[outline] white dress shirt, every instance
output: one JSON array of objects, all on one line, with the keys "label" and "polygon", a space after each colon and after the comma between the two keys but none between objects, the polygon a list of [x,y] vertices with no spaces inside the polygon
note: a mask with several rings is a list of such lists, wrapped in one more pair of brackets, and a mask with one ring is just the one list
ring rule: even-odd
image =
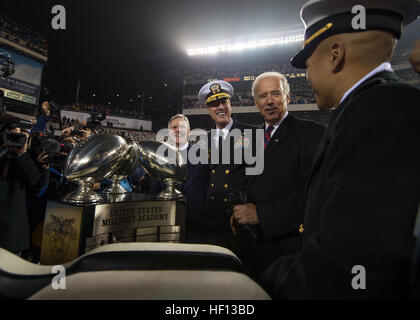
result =
[{"label": "white dress shirt", "polygon": [[[288,111],[286,111],[286,112],[280,121],[275,125],[273,125],[274,128],[271,133],[271,137],[273,137],[274,134],[283,121],[285,120],[288,115]],[[265,125],[265,129],[266,131],[269,126],[270,126],[266,121]]]},{"label": "white dress shirt", "polygon": [[230,130],[233,124],[233,119],[231,119],[230,123],[225,127],[222,129],[216,128],[215,134],[213,135],[213,139],[215,143],[216,148],[218,148],[219,138],[220,135],[224,141],[225,139],[229,133]]},{"label": "white dress shirt", "polygon": [[344,94],[342,100],[341,98],[340,104],[344,101],[347,96],[353,91],[361,84],[366,80],[378,73],[386,70],[387,71],[393,72],[393,70],[391,65],[389,62],[385,62],[383,63],[371,71],[366,75],[362,78],[354,85]]}]

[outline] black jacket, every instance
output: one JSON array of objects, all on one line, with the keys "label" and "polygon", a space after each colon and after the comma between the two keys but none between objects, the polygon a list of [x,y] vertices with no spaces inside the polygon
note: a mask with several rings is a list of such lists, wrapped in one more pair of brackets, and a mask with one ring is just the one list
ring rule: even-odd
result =
[{"label": "black jacket", "polygon": [[38,185],[40,180],[40,173],[30,156],[28,152],[19,157],[10,159],[10,166],[6,181],[0,178],[0,247],[14,253],[22,251],[29,248],[30,234],[27,209],[26,206],[26,189],[30,187],[34,187]]},{"label": "black jacket", "polygon": [[[290,113],[275,132],[264,152],[264,170],[262,174],[254,177],[251,182],[250,197],[257,207],[257,212],[260,223],[259,228],[262,237],[259,241],[255,241],[255,255],[259,259],[254,259],[254,263],[258,264],[260,269],[267,266],[277,258],[281,256],[294,254],[298,253],[301,247],[301,237],[299,231],[304,219],[304,196],[306,183],[319,142],[325,130],[324,126],[316,122],[298,119]],[[265,123],[260,127],[265,130]]]},{"label": "black jacket", "polygon": [[[220,159],[219,163],[213,164],[211,162],[212,147],[211,149],[212,142],[211,131],[208,136],[209,148],[209,161],[210,183],[208,195],[208,213],[206,219],[206,226],[214,233],[231,236],[232,232],[229,223],[231,215],[229,199],[229,193],[239,191],[247,192],[251,175],[247,176],[245,170],[248,165],[245,162],[245,157],[244,152],[246,145],[246,141],[242,141],[242,136],[234,139],[230,138],[230,163],[224,164]],[[253,139],[255,139],[255,131],[256,127],[238,122],[234,119],[230,132],[235,129],[239,129],[242,135],[245,129],[251,130]],[[242,162],[235,164],[234,156],[235,150],[239,150],[242,154]],[[220,154],[220,149],[214,151]],[[251,145],[255,148],[255,142]],[[248,143],[250,138],[249,136]]]},{"label": "black jacket", "polygon": [[[420,201],[420,90],[400,82],[393,73],[385,71],[375,75],[356,88],[338,107],[320,144],[308,182],[304,226],[304,243],[302,251],[296,256],[279,259],[269,267],[262,278],[263,285],[274,298],[304,299],[391,298],[403,298],[409,295],[409,272],[414,241],[413,228]],[[360,272],[352,273],[355,266],[363,266],[366,273],[366,290],[354,290],[352,283]]]}]

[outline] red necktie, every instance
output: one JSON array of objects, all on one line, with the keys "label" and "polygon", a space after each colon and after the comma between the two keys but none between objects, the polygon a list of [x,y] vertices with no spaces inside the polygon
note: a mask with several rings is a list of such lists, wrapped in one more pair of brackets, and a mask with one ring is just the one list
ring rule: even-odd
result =
[{"label": "red necktie", "polygon": [[265,150],[267,146],[271,139],[271,134],[274,128],[273,126],[269,126],[266,130],[264,136],[264,148]]}]

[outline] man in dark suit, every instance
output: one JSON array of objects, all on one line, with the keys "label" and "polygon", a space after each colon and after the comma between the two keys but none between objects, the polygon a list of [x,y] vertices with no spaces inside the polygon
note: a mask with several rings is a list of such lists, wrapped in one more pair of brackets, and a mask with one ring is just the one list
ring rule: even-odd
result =
[{"label": "man in dark suit", "polygon": [[290,100],[290,91],[288,82],[284,75],[276,72],[267,72],[257,77],[253,85],[253,94],[257,108],[265,120],[261,128],[265,130],[264,143],[264,170],[262,174],[253,176],[250,182],[250,203],[236,205],[231,220],[232,228],[236,233],[236,225],[254,225],[260,234],[259,239],[255,240],[249,248],[253,253],[254,257],[249,268],[255,276],[265,267],[281,256],[297,254],[301,247],[304,210],[304,188],[315,154],[316,149],[325,130],[324,126],[315,122],[299,119],[288,113],[287,106]]},{"label": "man in dark suit", "polygon": [[[198,97],[201,104],[207,108],[209,114],[213,120],[216,128],[211,130],[208,135],[210,182],[207,203],[207,214],[205,222],[207,243],[223,246],[233,251],[242,261],[245,265],[252,257],[247,255],[246,244],[240,237],[235,237],[230,227],[230,218],[232,211],[232,194],[247,191],[249,180],[246,170],[245,154],[247,148],[255,149],[255,142],[251,143],[251,139],[255,137],[255,127],[241,123],[231,118],[231,98],[234,94],[234,90],[230,83],[221,80],[208,83],[201,88]],[[241,161],[235,161],[235,155],[238,151],[242,156]]]},{"label": "man in dark suit", "polygon": [[307,69],[307,77],[314,90],[319,109],[336,108],[335,112],[320,145],[308,180],[304,224],[304,242],[302,250],[298,255],[278,259],[266,271],[262,277],[262,284],[274,298],[300,299],[349,299],[402,298],[410,296],[410,272],[411,258],[414,242],[413,230],[420,200],[420,90],[398,81],[389,63],[403,24],[413,21],[419,13],[419,2],[410,0],[398,1],[359,1],[365,11],[365,28],[354,29],[352,8],[356,4],[347,0],[335,0],[310,1],[302,8],[302,18],[307,26],[304,47],[292,60],[293,66]]},{"label": "man in dark suit", "polygon": [[169,143],[175,146],[183,158],[187,160],[187,166],[188,176],[185,182],[179,184],[179,190],[183,193],[187,200],[186,207],[186,241],[192,243],[200,243],[204,241],[203,230],[203,226],[205,218],[207,191],[209,184],[209,167],[205,164],[193,164],[189,156],[191,148],[188,138],[190,134],[190,126],[188,118],[181,114],[177,114],[170,119],[168,123],[169,131]]}]

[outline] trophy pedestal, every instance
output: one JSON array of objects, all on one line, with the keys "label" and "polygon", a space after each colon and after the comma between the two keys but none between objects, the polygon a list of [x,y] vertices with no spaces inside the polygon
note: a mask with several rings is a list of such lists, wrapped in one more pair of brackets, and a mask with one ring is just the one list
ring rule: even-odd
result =
[{"label": "trophy pedestal", "polygon": [[157,199],[160,200],[181,200],[185,199],[183,193],[178,190],[175,188],[173,180],[169,178],[165,178],[164,181],[167,187],[157,195]]},{"label": "trophy pedestal", "polygon": [[93,204],[99,203],[103,201],[103,199],[100,195],[93,191],[93,185],[95,181],[89,177],[85,179],[78,179],[77,181],[79,185],[78,189],[71,193],[66,196],[63,200],[63,202],[68,203],[79,205],[86,204],[86,203]]},{"label": "trophy pedestal", "polygon": [[120,176],[115,176],[111,177],[111,181],[112,181],[111,185],[106,188],[105,189],[102,193],[105,194],[125,194],[129,192],[123,187],[120,184],[123,180],[126,177],[123,175],[118,175]]},{"label": "trophy pedestal", "polygon": [[41,265],[56,265],[68,262],[93,249],[106,244],[122,242],[184,242],[186,218],[184,201],[158,201],[145,194],[130,193],[122,195],[105,195],[102,204],[78,205],[51,201],[47,203],[41,249]]}]

